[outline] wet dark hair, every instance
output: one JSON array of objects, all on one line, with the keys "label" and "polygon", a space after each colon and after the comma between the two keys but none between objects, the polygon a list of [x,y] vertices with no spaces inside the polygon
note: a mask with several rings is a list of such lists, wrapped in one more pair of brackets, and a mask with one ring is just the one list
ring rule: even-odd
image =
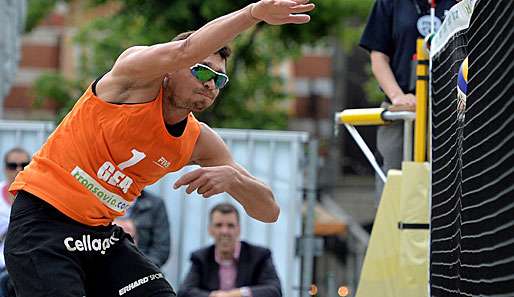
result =
[{"label": "wet dark hair", "polygon": [[211,209],[209,217],[210,222],[212,222],[212,219],[214,212],[219,212],[226,215],[227,214],[235,213],[237,218],[238,224],[239,222],[239,213],[236,207],[233,205],[229,203],[221,203],[219,204],[218,204]]},{"label": "wet dark hair", "polygon": [[[230,56],[232,52],[231,48],[228,46],[224,46],[215,53],[218,54],[225,60],[227,60]],[[196,31],[186,31],[188,32],[183,32],[179,34],[172,39],[172,41],[184,40],[186,39]]]}]

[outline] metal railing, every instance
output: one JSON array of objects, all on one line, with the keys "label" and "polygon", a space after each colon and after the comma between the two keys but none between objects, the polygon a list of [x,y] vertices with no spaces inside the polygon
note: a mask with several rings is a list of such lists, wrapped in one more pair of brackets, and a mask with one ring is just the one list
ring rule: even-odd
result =
[{"label": "metal railing", "polygon": [[416,113],[409,111],[390,111],[384,108],[370,108],[366,109],[348,109],[335,114],[335,132],[338,133],[338,125],[343,124],[353,138],[383,182],[386,182],[386,176],[380,167],[374,155],[355,127],[355,126],[374,125],[385,125],[393,121],[403,120],[404,124],[403,158],[406,162],[412,160],[412,138],[413,122],[416,118]]}]

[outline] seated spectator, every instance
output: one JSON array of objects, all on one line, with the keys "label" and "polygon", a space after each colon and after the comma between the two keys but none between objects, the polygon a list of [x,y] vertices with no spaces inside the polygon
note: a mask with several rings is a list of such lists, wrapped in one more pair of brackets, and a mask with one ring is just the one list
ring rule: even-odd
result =
[{"label": "seated spectator", "polygon": [[192,265],[178,293],[178,297],[277,297],[282,296],[280,281],[274,267],[270,250],[250,244],[239,239],[240,233],[239,214],[236,208],[227,202],[215,206],[210,213],[209,234],[214,239],[215,244],[201,249],[192,253],[191,258]]},{"label": "seated spectator", "polygon": [[6,179],[5,181],[0,182],[1,197],[0,202],[0,271],[5,270],[5,262],[3,253],[4,241],[9,221],[10,211],[15,196],[8,192],[9,187],[13,182],[16,176],[30,161],[30,154],[21,148],[17,147],[9,150],[4,157],[4,171]]},{"label": "seated spectator", "polygon": [[166,207],[162,198],[151,194],[147,191],[142,191],[141,195],[136,201],[129,211],[129,216],[133,221],[135,225],[136,237],[138,248],[159,267],[165,264],[169,257],[170,251],[170,230]]},{"label": "seated spectator", "polygon": [[7,296],[12,296],[12,288],[9,283],[9,277],[5,269],[4,250],[5,237],[8,227],[11,207],[14,200],[14,195],[7,191],[9,187],[13,182],[16,176],[30,161],[30,154],[22,148],[16,147],[8,150],[4,157],[4,172],[6,180],[0,182],[0,251],[0,297]]},{"label": "seated spectator", "polygon": [[136,200],[135,204],[129,209],[124,217],[118,218],[113,222],[123,228],[125,232],[132,236],[139,250],[155,264],[161,268],[169,258],[171,241],[170,238],[170,228],[165,204],[163,199],[146,191],[142,191],[141,195]]}]

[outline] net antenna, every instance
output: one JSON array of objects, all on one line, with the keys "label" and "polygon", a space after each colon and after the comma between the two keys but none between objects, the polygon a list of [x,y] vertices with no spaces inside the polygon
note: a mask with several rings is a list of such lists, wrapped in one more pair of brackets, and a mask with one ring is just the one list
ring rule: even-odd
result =
[{"label": "net antenna", "polygon": [[436,2],[435,0],[431,0],[430,10],[431,22],[431,28],[430,33],[433,34],[435,33],[435,12]]}]

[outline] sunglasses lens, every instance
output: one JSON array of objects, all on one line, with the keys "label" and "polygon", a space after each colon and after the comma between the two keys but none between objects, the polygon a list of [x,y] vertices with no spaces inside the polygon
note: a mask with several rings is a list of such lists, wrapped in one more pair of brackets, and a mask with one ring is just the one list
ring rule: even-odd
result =
[{"label": "sunglasses lens", "polygon": [[194,76],[199,80],[203,82],[209,81],[210,80],[216,76],[216,74],[209,69],[201,66],[202,65],[197,65],[199,66],[194,67],[192,71]]},{"label": "sunglasses lens", "polygon": [[223,88],[226,84],[228,80],[225,76],[219,75],[218,75],[215,81],[215,83],[218,89],[219,89]]},{"label": "sunglasses lens", "polygon": [[228,82],[228,78],[225,74],[220,74],[214,71],[203,65],[199,64],[191,68],[192,73],[194,77],[198,79],[199,81],[206,82],[212,79],[214,79],[216,87],[219,89],[223,88],[227,83]]}]

